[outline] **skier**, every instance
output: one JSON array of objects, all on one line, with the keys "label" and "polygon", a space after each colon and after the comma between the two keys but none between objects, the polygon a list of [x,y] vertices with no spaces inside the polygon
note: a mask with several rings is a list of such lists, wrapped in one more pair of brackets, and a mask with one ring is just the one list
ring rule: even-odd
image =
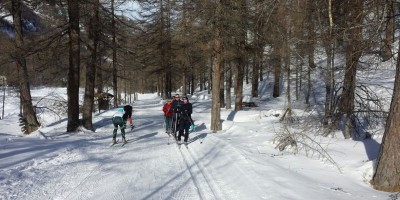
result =
[{"label": "skier", "polygon": [[173,135],[175,138],[176,140],[176,131],[178,131],[179,126],[179,122],[181,110],[181,106],[182,102],[180,99],[180,95],[178,94],[177,93],[174,97],[174,100],[172,101],[173,119],[173,128],[172,126]]},{"label": "skier", "polygon": [[172,105],[171,101],[172,102],[171,98],[167,98],[167,103],[164,104],[162,110],[164,113],[166,129],[166,133],[169,134],[173,133],[172,132],[173,114]]},{"label": "skier", "polygon": [[133,110],[132,106],[127,104],[127,106],[126,104],[123,108],[126,116],[124,117],[129,119],[129,123],[131,127],[132,130],[134,127],[132,119],[132,114]]},{"label": "skier", "polygon": [[122,142],[125,143],[127,142],[125,138],[126,119],[126,118],[123,117],[124,113],[123,108],[119,108],[117,112],[113,115],[112,120],[112,122],[114,126],[113,134],[113,138],[112,143],[114,144],[116,143],[116,139],[118,127],[120,127],[121,131],[122,138]]},{"label": "skier", "polygon": [[182,137],[184,133],[184,143],[187,145],[189,133],[189,129],[192,123],[191,115],[192,113],[192,105],[189,101],[187,97],[183,97],[182,100],[183,102],[181,106],[180,116],[179,129],[178,142],[182,141],[181,140],[181,135]]}]

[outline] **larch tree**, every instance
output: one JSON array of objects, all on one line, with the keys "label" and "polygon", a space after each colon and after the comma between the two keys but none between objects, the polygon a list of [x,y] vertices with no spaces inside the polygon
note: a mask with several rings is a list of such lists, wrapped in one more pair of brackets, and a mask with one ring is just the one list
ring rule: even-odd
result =
[{"label": "larch tree", "polygon": [[79,0],[68,0],[68,10],[69,22],[68,26],[69,44],[69,60],[68,83],[67,89],[68,99],[68,115],[67,132],[73,132],[77,130],[80,124],[79,117],[79,95],[80,61],[80,29],[79,25],[80,19],[80,10]]},{"label": "larch tree", "polygon": [[[346,34],[348,34],[347,36],[345,56],[346,58],[345,71],[342,94],[340,98],[339,105],[339,109],[340,113],[339,117],[343,114],[345,115],[345,121],[344,136],[346,139],[351,138],[351,131],[354,126],[354,105],[355,95],[356,79],[357,69],[358,63],[363,51],[363,36],[362,34],[363,28],[362,24],[364,15],[363,16],[363,11],[364,1],[360,0],[348,0],[347,8],[345,12],[348,19],[345,26],[348,30]],[[339,122],[339,118],[337,119]]]},{"label": "larch tree", "polygon": [[211,130],[215,132],[221,130],[222,130],[222,126],[220,116],[220,90],[221,78],[222,62],[222,37],[221,33],[222,29],[221,13],[222,13],[223,0],[217,0],[215,10],[215,19],[213,23],[214,33],[214,37],[213,50],[214,56],[212,68],[212,101],[211,124]]},{"label": "larch tree", "polygon": [[386,123],[385,131],[383,136],[382,141],[377,160],[374,174],[372,178],[371,183],[375,189],[390,192],[400,192],[400,135],[400,68],[400,57],[398,53],[396,67],[396,71],[393,94],[392,97],[389,114]]},{"label": "larch tree", "polygon": [[82,111],[82,123],[85,128],[89,130],[93,130],[92,116],[94,105],[94,94],[95,82],[96,70],[98,62],[97,55],[100,31],[99,20],[99,10],[100,4],[99,0],[94,0],[90,2],[89,7],[91,11],[89,11],[89,15],[88,26],[89,39],[92,40],[88,46],[90,53],[90,57],[88,63],[86,67],[86,83],[85,88],[84,101]]},{"label": "larch tree", "polygon": [[[234,92],[236,96],[235,99],[235,111],[237,111],[242,110],[243,92],[243,85],[244,77],[246,62],[246,39],[247,33],[246,29],[242,26],[243,28],[239,29],[235,40],[235,44],[237,47],[237,52],[236,50],[237,55],[233,62],[235,71]],[[245,22],[247,19],[248,13],[246,0],[238,0],[239,2],[239,11],[240,9],[239,15],[241,20],[239,21]]]},{"label": "larch tree", "polygon": [[30,91],[30,86],[27,65],[25,57],[27,53],[24,42],[22,28],[22,21],[21,14],[23,5],[21,0],[12,0],[12,10],[11,8],[14,24],[14,40],[16,49],[15,50],[13,57],[17,65],[19,81],[20,98],[21,108],[20,119],[23,127],[22,128],[24,133],[28,134],[38,129],[40,125],[37,119],[35,111],[32,102]]}]

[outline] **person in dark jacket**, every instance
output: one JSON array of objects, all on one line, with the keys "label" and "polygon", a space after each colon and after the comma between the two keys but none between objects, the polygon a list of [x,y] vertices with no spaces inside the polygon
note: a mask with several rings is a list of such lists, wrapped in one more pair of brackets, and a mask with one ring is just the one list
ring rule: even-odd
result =
[{"label": "person in dark jacket", "polygon": [[181,140],[181,136],[184,136],[184,142],[186,145],[188,141],[189,131],[190,126],[192,123],[191,115],[192,113],[192,105],[189,101],[187,97],[183,97],[182,99],[182,103],[181,107],[180,116],[179,129],[178,142],[182,141]]},{"label": "person in dark jacket", "polygon": [[132,106],[127,104],[128,105],[126,105],[123,107],[125,115],[124,116],[125,120],[128,120],[132,130],[134,128],[132,118],[132,114],[133,110]]},{"label": "person in dark jacket", "polygon": [[178,94],[177,93],[174,97],[174,99],[172,101],[173,118],[172,129],[173,135],[175,138],[176,140],[176,133],[179,129],[180,116],[181,110],[182,101],[180,99],[180,95]]},{"label": "person in dark jacket", "polygon": [[164,114],[165,120],[165,124],[166,132],[169,136],[172,132],[173,113],[172,106],[172,102],[171,98],[167,98],[167,101],[163,106],[162,110]]}]

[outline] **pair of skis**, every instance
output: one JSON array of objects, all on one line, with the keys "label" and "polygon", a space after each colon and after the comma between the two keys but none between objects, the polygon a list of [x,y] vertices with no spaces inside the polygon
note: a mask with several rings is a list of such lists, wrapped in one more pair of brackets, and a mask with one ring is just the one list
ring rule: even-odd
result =
[{"label": "pair of skis", "polygon": [[[117,146],[115,145],[120,144],[119,139],[117,139],[116,142],[111,144],[110,147]],[[126,146],[124,145],[128,144],[129,139],[128,141],[127,139],[125,143],[122,142],[122,143],[121,147]]]},{"label": "pair of skis", "polygon": [[[170,144],[170,140],[171,136],[173,136],[173,138],[178,146],[180,148],[182,144],[181,142],[177,140],[176,135],[171,135],[173,134],[169,132],[167,132],[165,133],[169,136],[168,139],[168,146]],[[183,143],[187,149],[188,147],[188,142],[184,142],[186,143]]]},{"label": "pair of skis", "polygon": [[[181,148],[182,144],[181,141],[176,141],[176,142],[178,146],[178,148]],[[188,148],[188,142],[185,142],[183,143],[187,150]]]}]

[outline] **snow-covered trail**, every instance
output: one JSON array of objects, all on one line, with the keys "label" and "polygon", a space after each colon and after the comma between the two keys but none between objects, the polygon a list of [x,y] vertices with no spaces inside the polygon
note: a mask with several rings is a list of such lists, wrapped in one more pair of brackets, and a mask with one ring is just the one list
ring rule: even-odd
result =
[{"label": "snow-covered trail", "polygon": [[[384,193],[372,193],[377,196],[370,196],[371,189],[361,184],[355,184],[351,177],[340,175],[334,167],[322,164],[317,160],[308,159],[305,166],[301,156],[287,155],[277,152],[270,143],[272,134],[270,124],[277,123],[275,117],[267,117],[258,122],[264,126],[255,126],[250,110],[242,116],[239,112],[229,121],[224,121],[225,129],[217,134],[210,134],[207,126],[209,118],[209,112],[202,112],[209,102],[197,102],[194,108],[194,117],[198,126],[197,131],[190,135],[191,142],[186,149],[183,144],[180,148],[163,130],[163,119],[160,102],[155,100],[136,101],[134,105],[134,114],[135,130],[127,132],[128,144],[110,146],[113,127],[110,120],[115,110],[96,114],[94,118],[96,131],[70,135],[65,133],[66,121],[41,129],[40,139],[17,137],[0,148],[0,200],[21,199],[40,200],[44,199],[61,200],[89,199],[122,200],[175,199],[195,200],[286,199],[336,199],[341,200],[350,199],[383,199]],[[258,111],[254,111],[254,116],[258,116]],[[121,141],[120,130],[117,136]],[[229,115],[228,111],[223,115]]]},{"label": "snow-covered trail", "polygon": [[[195,152],[182,146],[180,150],[172,138],[163,132],[163,119],[160,104],[149,105],[147,101],[147,105],[134,105],[134,121],[137,127],[132,131],[127,131],[126,137],[129,141],[127,145],[118,144],[110,147],[112,128],[110,118],[113,112],[109,111],[95,116],[96,133],[85,134],[81,133],[77,135],[59,134],[62,130],[58,130],[59,133],[50,132],[41,134],[53,140],[38,140],[38,146],[56,151],[52,153],[47,152],[29,162],[17,161],[23,163],[18,169],[5,172],[16,179],[10,180],[14,185],[13,191],[7,191],[10,199],[135,199],[229,199],[229,196],[223,196],[222,188],[212,180],[212,176],[203,169],[204,165],[193,156]],[[120,131],[117,136],[121,141]],[[189,149],[193,145],[200,144],[189,144]],[[22,176],[24,181],[18,181]],[[41,181],[34,177],[41,177]],[[36,147],[34,151],[39,151]],[[54,135],[50,137],[45,135]]]}]

